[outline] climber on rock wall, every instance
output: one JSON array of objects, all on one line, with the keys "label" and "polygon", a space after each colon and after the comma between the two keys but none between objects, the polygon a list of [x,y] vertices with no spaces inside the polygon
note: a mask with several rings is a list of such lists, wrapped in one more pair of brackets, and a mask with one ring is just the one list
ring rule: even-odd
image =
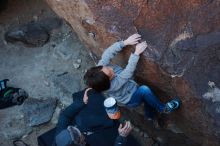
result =
[{"label": "climber on rock wall", "polygon": [[[141,103],[145,103],[145,115],[148,120],[154,120],[154,112],[157,111],[161,113],[169,113],[179,108],[180,104],[179,98],[176,98],[170,101],[165,104],[160,102],[158,98],[154,94],[148,86],[144,85],[139,86],[132,78],[132,77],[141,54],[144,52],[148,45],[147,45],[146,41],[140,42],[142,36],[138,34],[134,34],[130,36],[125,40],[117,42],[112,45],[103,52],[101,59],[96,66],[89,69],[84,76],[84,80],[88,87],[94,89],[99,92],[103,92],[110,97],[114,97],[118,103],[124,106],[131,108],[141,105]],[[120,66],[110,64],[111,59],[120,51],[128,45],[135,45],[135,52],[130,55],[127,66],[123,70]],[[84,99],[85,101],[89,99]]]}]

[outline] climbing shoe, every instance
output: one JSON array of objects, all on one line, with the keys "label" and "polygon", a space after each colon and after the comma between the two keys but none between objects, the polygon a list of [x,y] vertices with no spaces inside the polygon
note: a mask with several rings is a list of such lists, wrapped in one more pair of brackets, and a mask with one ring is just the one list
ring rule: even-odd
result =
[{"label": "climbing shoe", "polygon": [[175,110],[179,108],[181,103],[180,99],[178,98],[176,98],[166,103],[164,113],[170,113]]}]

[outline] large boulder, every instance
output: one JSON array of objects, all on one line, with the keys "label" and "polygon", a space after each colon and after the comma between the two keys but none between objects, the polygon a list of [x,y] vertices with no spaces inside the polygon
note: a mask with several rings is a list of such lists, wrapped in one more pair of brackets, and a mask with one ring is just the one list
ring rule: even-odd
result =
[{"label": "large boulder", "polygon": [[31,133],[33,129],[25,122],[24,115],[22,112],[22,106],[15,106],[10,108],[2,109],[0,111],[0,131],[0,138],[1,136],[0,145],[3,139],[4,140],[18,139],[22,137]]},{"label": "large boulder", "polygon": [[23,106],[22,113],[23,111],[25,121],[28,126],[35,126],[46,123],[46,122],[50,121],[50,120],[52,117],[56,107],[56,99],[49,99],[49,98],[44,100],[32,98],[28,98],[30,99],[27,99]]},{"label": "large boulder", "polygon": [[42,46],[48,42],[51,34],[52,30],[59,28],[62,24],[62,20],[61,19],[53,18],[48,18],[48,19],[40,21],[32,22],[11,28],[5,33],[5,39],[7,42],[14,43],[21,42],[27,46],[34,47],[38,47]]},{"label": "large boulder", "polygon": [[[186,1],[178,0],[92,0],[78,0],[74,1],[68,0],[57,1],[51,0],[46,0],[51,8],[61,17],[68,21],[74,30],[93,52],[99,57],[107,46],[111,45],[114,41],[123,39],[132,34],[138,32],[149,44],[148,48],[141,57],[135,74],[136,80],[142,83],[147,84],[157,92],[159,96],[163,96],[162,100],[167,101],[170,97],[179,96],[182,101],[182,106],[180,110],[174,113],[169,116],[169,125],[175,125],[184,133],[185,145],[219,145],[220,141],[220,95],[219,91],[220,83],[220,11],[220,2],[217,0],[190,0]],[[116,61],[122,65],[126,63],[131,49],[127,49],[117,57]],[[152,134],[155,138],[159,134],[164,133],[164,139],[175,139],[175,134],[166,134],[176,130],[167,130]],[[137,117],[133,120],[141,126]],[[175,140],[171,145],[178,145]],[[142,121],[143,129],[145,126]],[[131,112],[137,113],[137,110]],[[165,100],[164,96],[168,97]]]}]

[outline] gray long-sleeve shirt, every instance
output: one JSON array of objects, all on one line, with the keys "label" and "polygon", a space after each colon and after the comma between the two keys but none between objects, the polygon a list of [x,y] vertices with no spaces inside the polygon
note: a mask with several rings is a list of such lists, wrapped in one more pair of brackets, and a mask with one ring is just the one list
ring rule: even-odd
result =
[{"label": "gray long-sleeve shirt", "polygon": [[124,46],[123,42],[121,41],[115,43],[108,48],[107,48],[103,54],[101,59],[98,63],[98,65],[108,66],[112,67],[115,74],[114,78],[111,80],[111,84],[110,89],[108,89],[105,93],[110,97],[114,97],[120,105],[121,104],[126,104],[130,101],[132,94],[136,91],[138,86],[136,82],[135,81],[131,79],[136,68],[137,63],[139,59],[139,55],[131,54],[127,65],[124,69],[116,65],[111,65],[110,62],[113,57],[120,51],[121,51]]}]

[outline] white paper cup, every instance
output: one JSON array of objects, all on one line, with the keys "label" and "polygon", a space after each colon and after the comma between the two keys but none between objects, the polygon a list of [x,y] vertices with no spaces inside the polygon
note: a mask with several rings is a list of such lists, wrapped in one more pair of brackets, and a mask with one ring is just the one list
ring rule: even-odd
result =
[{"label": "white paper cup", "polygon": [[121,116],[121,114],[117,105],[117,104],[116,100],[112,97],[108,97],[110,98],[105,99],[104,103],[105,109],[110,119],[119,119]]}]

